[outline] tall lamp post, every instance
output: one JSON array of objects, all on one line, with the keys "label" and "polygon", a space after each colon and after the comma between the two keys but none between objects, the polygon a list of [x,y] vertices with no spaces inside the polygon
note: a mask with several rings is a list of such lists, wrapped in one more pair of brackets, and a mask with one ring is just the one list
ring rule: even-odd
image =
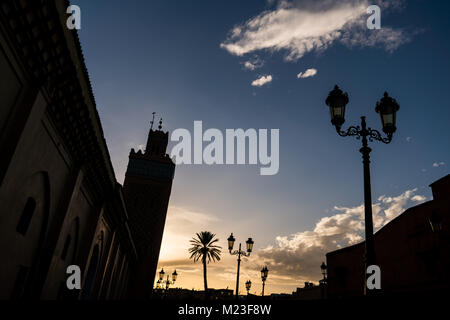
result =
[{"label": "tall lamp post", "polygon": [[323,274],[323,278],[322,280],[325,284],[327,277],[327,267],[325,263],[326,262],[322,262],[321,267],[320,265],[322,276]]},{"label": "tall lamp post", "polygon": [[321,290],[321,295],[323,300],[326,296],[327,276],[327,267],[325,263],[326,262],[322,262],[321,267],[320,265],[321,272],[323,276],[323,280],[322,278],[319,282]]},{"label": "tall lamp post", "polygon": [[265,283],[267,279],[269,270],[268,270],[267,266],[264,266],[261,270],[262,287],[262,296],[264,296]]},{"label": "tall lamp post", "polygon": [[248,280],[247,282],[246,280],[245,286],[246,284],[247,295],[249,295],[249,292],[251,288],[251,284],[252,284],[250,280]]},{"label": "tall lamp post", "polygon": [[399,109],[399,104],[385,92],[383,97],[376,105],[375,111],[380,114],[383,131],[386,135],[384,138],[379,131],[366,127],[365,115],[361,117],[361,126],[351,126],[346,130],[342,131],[341,127],[345,120],[345,108],[349,101],[347,93],[345,93],[336,85],[329,94],[325,102],[329,106],[331,117],[331,122],[335,127],[338,134],[343,137],[352,136],[362,140],[362,147],[360,150],[363,159],[364,179],[364,196],[365,218],[365,270],[364,293],[367,294],[367,275],[366,271],[368,266],[375,264],[375,255],[373,235],[372,203],[371,196],[370,173],[370,156],[371,148],[368,147],[368,138],[371,142],[375,140],[388,144],[392,141],[393,134],[396,130],[396,113]]},{"label": "tall lamp post", "polygon": [[167,274],[167,277],[165,281],[164,279],[165,273],[163,269],[163,267],[159,273],[159,279],[157,282],[156,288],[158,289],[160,288],[165,290],[165,295],[166,295],[170,285],[175,283],[178,275],[175,269],[173,273],[172,274],[172,280],[169,280],[169,274]]},{"label": "tall lamp post", "polygon": [[233,251],[233,250],[235,239],[232,232],[230,236],[227,240],[228,240],[228,245],[229,253],[232,255],[237,255],[238,257],[237,261],[238,263],[237,268],[237,272],[236,293],[236,298],[238,298],[239,294],[239,277],[240,269],[241,255],[245,257],[249,257],[251,253],[253,248],[254,242],[250,237],[246,242],[246,252],[242,250],[241,249],[241,243],[239,243],[239,250],[237,250]]}]

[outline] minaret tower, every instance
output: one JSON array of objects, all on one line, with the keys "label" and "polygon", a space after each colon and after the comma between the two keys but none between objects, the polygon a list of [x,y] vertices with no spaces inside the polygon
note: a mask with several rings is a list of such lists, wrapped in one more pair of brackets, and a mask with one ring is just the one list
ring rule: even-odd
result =
[{"label": "minaret tower", "polygon": [[151,293],[155,276],[168,206],[175,169],[175,165],[166,152],[168,141],[168,132],[162,132],[162,118],[159,122],[158,130],[153,130],[154,117],[148,136],[145,152],[131,150],[123,188],[123,193],[129,217],[130,227],[139,257],[139,265],[136,275],[134,293],[137,298],[147,298]]}]

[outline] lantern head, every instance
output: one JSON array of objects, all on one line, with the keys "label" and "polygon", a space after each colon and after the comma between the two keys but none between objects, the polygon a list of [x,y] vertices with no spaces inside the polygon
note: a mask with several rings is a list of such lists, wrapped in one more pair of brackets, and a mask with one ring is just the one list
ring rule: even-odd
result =
[{"label": "lantern head", "polygon": [[251,253],[253,248],[254,242],[252,239],[253,238],[248,238],[247,242],[246,240],[247,252],[250,253]]},{"label": "lantern head", "polygon": [[331,123],[337,128],[335,129],[339,129],[345,121],[345,108],[349,101],[348,94],[343,92],[336,84],[334,89],[330,92],[325,102],[329,106],[331,118]]},{"label": "lantern head", "polygon": [[385,92],[383,98],[378,102],[377,102],[375,110],[380,116],[382,124],[383,130],[386,134],[391,135],[396,131],[396,113],[400,107],[396,100],[389,96],[387,92]]},{"label": "lantern head", "polygon": [[233,233],[231,233],[231,234],[227,240],[228,242],[228,248],[230,252],[233,250],[235,239],[233,236]]}]

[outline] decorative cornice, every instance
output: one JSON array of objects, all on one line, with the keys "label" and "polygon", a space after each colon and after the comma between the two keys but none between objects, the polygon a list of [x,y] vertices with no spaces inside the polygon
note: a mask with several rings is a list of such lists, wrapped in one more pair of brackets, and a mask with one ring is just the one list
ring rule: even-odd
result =
[{"label": "decorative cornice", "polygon": [[0,20],[8,31],[13,47],[23,67],[23,72],[33,85],[41,89],[49,103],[47,112],[54,123],[69,153],[77,165],[83,165],[86,169],[86,180],[95,194],[95,198],[99,201],[114,190],[116,181],[114,173],[96,106],[78,35],[76,30],[68,30],[65,25],[67,17],[65,10],[69,5],[69,1],[63,0],[7,0],[0,3]]}]

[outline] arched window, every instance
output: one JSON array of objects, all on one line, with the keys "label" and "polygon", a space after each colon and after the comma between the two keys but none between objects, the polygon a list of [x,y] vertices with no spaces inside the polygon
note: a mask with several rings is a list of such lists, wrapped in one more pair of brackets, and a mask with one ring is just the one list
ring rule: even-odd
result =
[{"label": "arched window", "polygon": [[24,236],[25,236],[31,222],[34,213],[36,208],[36,202],[34,198],[29,197],[22,212],[22,213],[16,228],[16,231]]}]

